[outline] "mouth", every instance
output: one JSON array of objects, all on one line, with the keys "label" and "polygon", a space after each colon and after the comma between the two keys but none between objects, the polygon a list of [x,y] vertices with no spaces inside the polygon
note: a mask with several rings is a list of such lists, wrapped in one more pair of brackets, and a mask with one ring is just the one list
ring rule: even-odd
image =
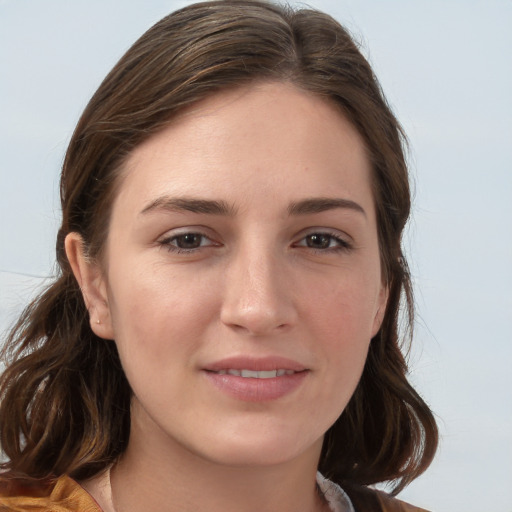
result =
[{"label": "mouth", "polygon": [[208,365],[203,369],[208,381],[221,393],[237,400],[248,402],[266,402],[280,399],[293,393],[308,382],[311,371],[302,364],[296,361],[276,356],[266,357],[257,357],[235,356],[218,361]]}]

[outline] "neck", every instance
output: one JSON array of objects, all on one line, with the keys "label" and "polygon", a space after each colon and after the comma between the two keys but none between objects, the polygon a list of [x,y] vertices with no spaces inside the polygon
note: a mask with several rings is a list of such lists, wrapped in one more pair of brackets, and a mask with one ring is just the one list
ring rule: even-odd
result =
[{"label": "neck", "polygon": [[328,509],[316,487],[316,470],[321,447],[321,439],[309,450],[292,460],[277,464],[252,466],[226,465],[205,459],[163,434],[148,436],[146,431],[133,424],[128,450],[112,470],[111,479],[115,512],[132,512],[142,510],[158,510],[162,512],[195,512],[199,511],[220,512],[288,512],[294,511],[315,512]]}]

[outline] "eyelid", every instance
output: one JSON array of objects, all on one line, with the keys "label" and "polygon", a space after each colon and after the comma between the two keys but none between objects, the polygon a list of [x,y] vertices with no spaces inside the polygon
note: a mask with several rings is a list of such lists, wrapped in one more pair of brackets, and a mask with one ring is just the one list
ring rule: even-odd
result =
[{"label": "eyelid", "polygon": [[199,234],[207,238],[212,238],[215,236],[211,229],[207,227],[200,225],[185,225],[183,226],[179,226],[168,229],[162,234],[158,236],[158,240],[161,241],[165,239],[173,238],[179,236],[187,234]]}]

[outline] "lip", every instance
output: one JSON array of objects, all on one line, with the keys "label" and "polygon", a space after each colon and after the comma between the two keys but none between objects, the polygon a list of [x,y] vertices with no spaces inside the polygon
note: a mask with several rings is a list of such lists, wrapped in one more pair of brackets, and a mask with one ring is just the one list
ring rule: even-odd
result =
[{"label": "lip", "polygon": [[[238,400],[249,402],[261,402],[277,400],[291,393],[300,387],[310,372],[308,368],[296,361],[281,357],[245,357],[226,358],[207,365],[203,370],[204,375],[213,386],[222,393]],[[286,374],[278,377],[262,378],[243,377],[235,375],[215,373],[220,371],[229,369],[258,371],[293,370],[294,374]]]},{"label": "lip", "polygon": [[257,357],[239,356],[235,356],[219,360],[205,366],[204,370],[212,372],[216,372],[227,369],[233,369],[240,370],[245,369],[253,371],[271,371],[280,369],[291,370],[297,372],[301,372],[308,369],[306,366],[294,360],[278,356]]}]

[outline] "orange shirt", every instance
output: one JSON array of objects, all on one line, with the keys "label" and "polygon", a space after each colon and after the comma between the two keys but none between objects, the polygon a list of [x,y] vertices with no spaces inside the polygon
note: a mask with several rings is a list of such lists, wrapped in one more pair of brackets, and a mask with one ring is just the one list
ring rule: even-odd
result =
[{"label": "orange shirt", "polygon": [[0,511],[21,512],[102,512],[100,508],[93,498],[75,481],[67,476],[63,476],[56,481],[45,486],[39,483],[31,485],[27,484],[18,484],[14,482],[5,483],[5,482],[0,483]]}]

